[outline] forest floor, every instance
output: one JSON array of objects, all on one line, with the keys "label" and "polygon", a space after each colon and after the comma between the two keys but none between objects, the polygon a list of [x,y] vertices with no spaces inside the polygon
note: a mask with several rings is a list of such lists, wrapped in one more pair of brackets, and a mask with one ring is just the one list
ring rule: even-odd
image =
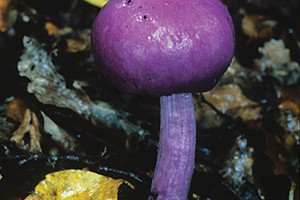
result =
[{"label": "forest floor", "polygon": [[[119,199],[147,199],[156,158],[156,153],[159,131],[159,98],[130,95],[120,92],[109,82],[102,77],[92,56],[90,46],[90,38],[92,23],[99,9],[79,0],[0,0],[0,199],[9,200],[23,199],[34,191],[35,186],[44,178],[46,174],[67,169],[83,169],[130,182],[135,188],[125,187],[119,189]],[[209,92],[193,94],[197,124],[197,151],[195,169],[190,191],[189,199],[235,200],[274,200],[299,199],[300,92],[300,24],[299,1],[225,0],[234,21],[236,32],[236,53],[230,67],[216,87]]]}]

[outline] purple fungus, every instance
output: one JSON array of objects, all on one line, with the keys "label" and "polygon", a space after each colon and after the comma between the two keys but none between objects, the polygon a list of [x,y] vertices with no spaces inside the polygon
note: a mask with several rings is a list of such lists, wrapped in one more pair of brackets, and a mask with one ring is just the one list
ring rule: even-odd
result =
[{"label": "purple fungus", "polygon": [[161,109],[161,127],[158,154],[149,199],[176,200],[183,200],[187,198],[194,167],[196,136],[196,126],[194,114],[194,109],[191,92],[203,92],[212,88],[228,68],[234,53],[234,29],[231,18],[225,6],[218,0],[110,0],[100,11],[95,20],[93,26],[91,42],[94,56],[98,63],[102,74],[115,84],[122,91],[136,94],[160,96]]}]

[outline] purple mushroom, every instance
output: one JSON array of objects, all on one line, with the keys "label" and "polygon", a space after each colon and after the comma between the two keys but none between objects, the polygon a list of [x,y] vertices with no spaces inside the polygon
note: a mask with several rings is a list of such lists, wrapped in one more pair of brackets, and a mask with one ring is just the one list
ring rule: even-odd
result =
[{"label": "purple mushroom", "polygon": [[231,18],[225,6],[218,0],[110,0],[101,10],[95,20],[93,26],[91,42],[94,56],[99,64],[102,74],[115,84],[122,91],[136,94],[160,96],[161,110],[161,128],[157,161],[151,188],[149,199],[176,200],[183,200],[187,198],[194,167],[196,136],[196,126],[191,92],[202,92],[211,89],[218,81],[230,64],[234,51],[234,29]]}]

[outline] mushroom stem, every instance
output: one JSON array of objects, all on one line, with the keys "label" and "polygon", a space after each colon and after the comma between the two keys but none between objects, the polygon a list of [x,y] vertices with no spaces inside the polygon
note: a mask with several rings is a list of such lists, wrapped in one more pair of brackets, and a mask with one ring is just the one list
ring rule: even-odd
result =
[{"label": "mushroom stem", "polygon": [[187,199],[191,180],[194,168],[196,137],[196,125],[194,113],[194,107],[191,93],[183,93],[179,94],[175,94],[168,96],[160,96],[161,114],[161,118],[159,147],[156,166],[151,187],[151,195],[148,200],[183,200]]}]

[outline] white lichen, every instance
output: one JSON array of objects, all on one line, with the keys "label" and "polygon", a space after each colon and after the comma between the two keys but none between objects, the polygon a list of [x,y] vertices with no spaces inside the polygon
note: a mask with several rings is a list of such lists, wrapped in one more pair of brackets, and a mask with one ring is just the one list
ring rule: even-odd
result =
[{"label": "white lichen", "polygon": [[256,60],[256,63],[263,75],[269,75],[275,78],[282,84],[287,84],[289,85],[299,83],[300,77],[300,68],[299,63],[292,61],[290,55],[290,51],[285,46],[283,41],[279,40],[271,39],[270,41],[265,43],[264,46],[258,49],[262,56],[260,59]]},{"label": "white lichen", "polygon": [[225,179],[226,179],[228,184],[238,193],[240,192],[239,189],[240,189],[242,185],[246,183],[246,181],[253,182],[253,174],[252,170],[253,160],[253,148],[249,147],[248,144],[247,139],[243,137],[239,136],[236,140],[234,145],[230,152],[226,161],[224,167],[220,172]]}]

